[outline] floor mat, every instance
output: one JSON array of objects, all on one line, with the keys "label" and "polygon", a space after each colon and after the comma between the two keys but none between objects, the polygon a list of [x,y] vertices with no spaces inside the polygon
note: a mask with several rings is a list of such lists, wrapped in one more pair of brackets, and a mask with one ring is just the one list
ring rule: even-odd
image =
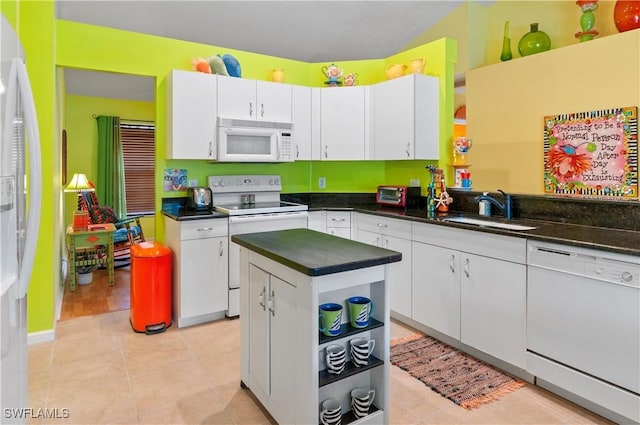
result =
[{"label": "floor mat", "polygon": [[525,385],[524,383],[502,373],[491,366],[464,353],[452,347],[425,335],[414,335],[402,339],[391,341],[391,363],[406,371],[412,376],[418,379],[434,391],[465,408],[470,409],[492,401]]}]

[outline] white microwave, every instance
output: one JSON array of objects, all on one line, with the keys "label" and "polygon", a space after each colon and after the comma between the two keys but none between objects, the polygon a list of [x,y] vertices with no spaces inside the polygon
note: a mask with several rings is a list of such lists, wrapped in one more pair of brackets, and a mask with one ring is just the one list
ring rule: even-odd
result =
[{"label": "white microwave", "polygon": [[292,136],[293,124],[288,123],[245,120],[218,117],[218,143],[217,162],[287,162],[294,161]]}]

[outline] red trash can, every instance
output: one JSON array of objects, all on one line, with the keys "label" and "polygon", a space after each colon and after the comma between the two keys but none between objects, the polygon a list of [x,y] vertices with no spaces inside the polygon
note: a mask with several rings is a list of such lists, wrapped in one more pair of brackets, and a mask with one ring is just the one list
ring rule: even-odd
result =
[{"label": "red trash can", "polygon": [[145,242],[131,246],[130,254],[131,258],[130,275],[130,322],[134,331],[149,334],[153,334],[165,331],[171,324],[171,306],[172,252],[168,247],[156,242]]}]

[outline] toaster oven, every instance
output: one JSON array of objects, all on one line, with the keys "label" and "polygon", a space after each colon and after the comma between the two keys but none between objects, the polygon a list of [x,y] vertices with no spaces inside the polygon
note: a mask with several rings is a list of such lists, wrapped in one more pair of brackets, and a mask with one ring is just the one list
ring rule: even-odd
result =
[{"label": "toaster oven", "polygon": [[383,186],[378,186],[376,196],[376,203],[381,206],[391,206],[403,208],[418,208],[418,199],[420,195],[420,187],[412,187],[392,185],[381,185]]}]

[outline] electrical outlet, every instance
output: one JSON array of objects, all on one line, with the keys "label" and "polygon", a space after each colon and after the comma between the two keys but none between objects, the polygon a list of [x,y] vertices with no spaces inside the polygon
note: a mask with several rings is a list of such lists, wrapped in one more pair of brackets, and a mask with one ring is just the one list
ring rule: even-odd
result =
[{"label": "electrical outlet", "polygon": [[325,189],[326,187],[326,178],[324,177],[320,177],[318,180],[318,187],[321,189]]},{"label": "electrical outlet", "polygon": [[412,187],[419,187],[420,185],[420,180],[418,179],[411,179],[409,185]]},{"label": "electrical outlet", "polygon": [[198,180],[196,179],[189,179],[188,185],[190,186],[188,187],[197,187],[198,185]]}]

